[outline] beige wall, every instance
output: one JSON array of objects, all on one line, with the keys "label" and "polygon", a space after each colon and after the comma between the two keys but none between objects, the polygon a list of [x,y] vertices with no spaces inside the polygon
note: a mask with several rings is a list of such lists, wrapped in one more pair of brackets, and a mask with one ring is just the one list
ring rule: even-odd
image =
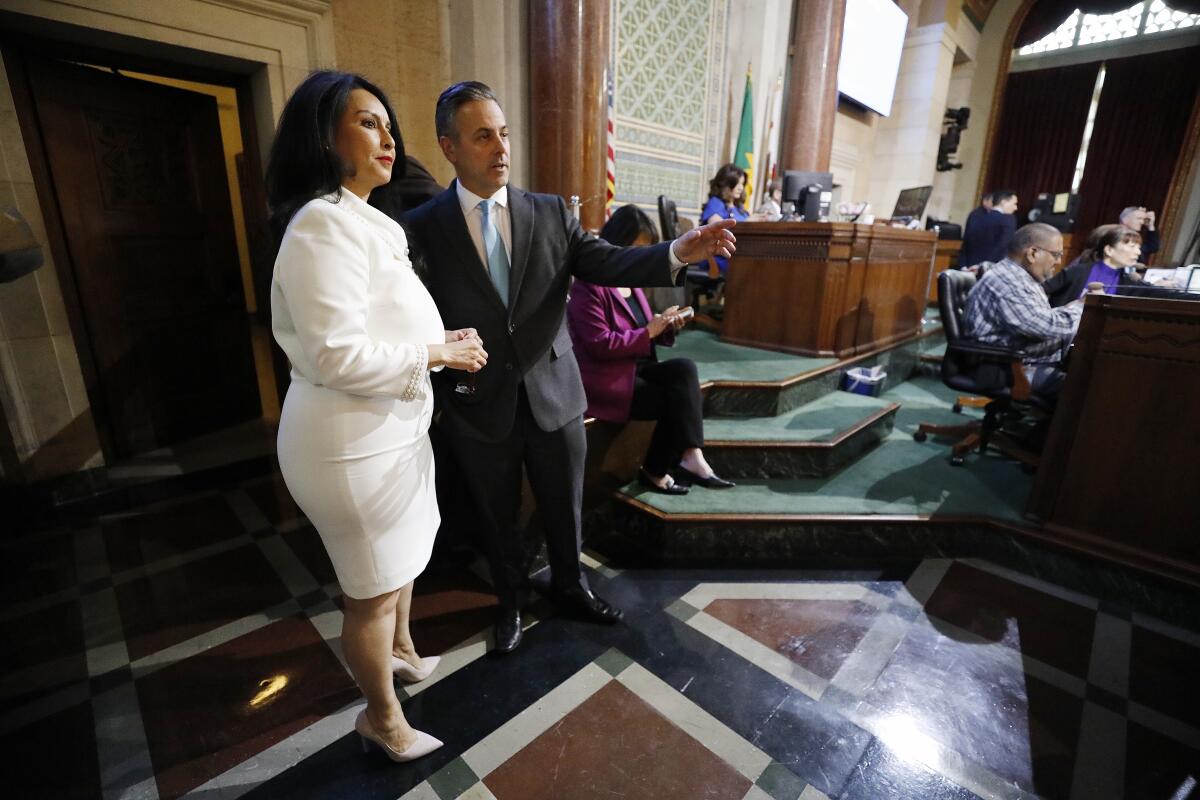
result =
[{"label": "beige wall", "polygon": [[443,157],[437,144],[434,125],[434,110],[438,94],[452,82],[477,79],[490,85],[498,94],[510,125],[513,152],[512,179],[516,185],[529,185],[528,120],[526,93],[528,71],[527,22],[524,3],[520,0],[333,0],[333,21],[338,68],[363,74],[386,91],[397,112],[407,151],[421,162],[443,185],[453,179],[453,170]]},{"label": "beige wall", "polygon": [[0,205],[15,207],[30,224],[43,253],[43,267],[10,283],[0,284],[0,398],[19,461],[33,479],[101,464],[99,441],[90,417],[88,399],[52,255],[46,243],[45,228],[4,65],[0,64]]},{"label": "beige wall", "polygon": [[[976,60],[982,36],[955,4],[939,0],[905,0],[899,4],[909,15],[909,24],[899,69],[892,114],[886,117],[844,105],[836,119],[831,167],[840,189],[835,193],[838,200],[865,200],[871,203],[873,214],[884,217],[890,214],[901,189],[930,184],[934,187],[926,213],[943,219],[954,213],[954,201],[965,174],[971,172],[960,146],[959,155],[965,169],[937,173],[936,164],[944,111],[949,107],[971,106],[973,114],[968,132],[987,122],[978,120],[972,94],[980,68]],[[967,180],[977,181],[977,168]]]},{"label": "beige wall", "polygon": [[968,105],[972,111],[970,125],[961,140],[958,152],[964,167],[957,176],[950,208],[951,217],[956,221],[965,221],[966,215],[977,205],[981,191],[999,187],[980,187],[979,182],[983,164],[986,135],[991,116],[992,105],[999,82],[1004,46],[1009,28],[1023,0],[997,0],[980,35],[974,61],[974,76],[970,88]]},{"label": "beige wall", "polygon": [[[740,128],[747,64],[752,68],[754,147],[757,160],[755,182],[762,182],[761,162],[765,157],[763,143],[771,92],[782,77],[787,64],[792,8],[792,0],[761,0],[753,3],[738,5],[728,17],[725,87],[725,95],[729,100],[718,160],[722,164],[733,160]],[[751,203],[756,208],[761,197],[751,197]]]}]

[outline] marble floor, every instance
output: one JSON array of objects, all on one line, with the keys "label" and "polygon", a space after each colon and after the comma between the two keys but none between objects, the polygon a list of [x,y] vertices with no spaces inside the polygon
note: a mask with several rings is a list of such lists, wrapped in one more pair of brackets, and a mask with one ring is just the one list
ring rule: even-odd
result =
[{"label": "marble floor", "polygon": [[1,544],[4,606],[0,630],[8,657],[0,685],[0,746],[5,755],[5,794],[20,798],[615,798],[864,798],[1200,798],[1200,699],[1193,670],[1200,661],[1200,634],[1115,605],[983,561],[936,559],[864,569],[651,570],[586,557],[594,586],[628,613],[624,625],[600,627],[561,618],[545,600],[535,604],[524,644],[505,659],[485,654],[494,605],[482,567],[458,551],[438,560],[417,583],[413,631],[424,655],[443,654],[443,666],[426,682],[398,689],[411,721],[445,741],[446,747],[419,761],[399,766],[361,748],[351,724],[362,702],[341,654],[339,592],[317,536],[291,502],[276,473],[234,480]]}]

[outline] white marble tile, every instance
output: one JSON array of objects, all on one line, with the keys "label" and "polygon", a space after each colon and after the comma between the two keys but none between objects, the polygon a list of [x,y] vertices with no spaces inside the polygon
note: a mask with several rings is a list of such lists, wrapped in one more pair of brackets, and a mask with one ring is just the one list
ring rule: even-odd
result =
[{"label": "white marble tile", "polygon": [[706,613],[701,612],[693,616],[687,624],[741,656],[757,666],[799,690],[812,699],[819,700],[830,683],[797,664],[790,659]]}]

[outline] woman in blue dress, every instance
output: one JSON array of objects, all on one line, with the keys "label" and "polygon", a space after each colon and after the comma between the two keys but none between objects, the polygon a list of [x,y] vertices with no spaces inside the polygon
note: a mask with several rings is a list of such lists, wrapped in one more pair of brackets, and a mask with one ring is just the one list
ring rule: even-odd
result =
[{"label": "woman in blue dress", "polygon": [[[722,166],[710,182],[709,196],[701,212],[701,225],[723,219],[732,219],[738,222],[744,222],[750,217],[744,207],[746,172],[731,162]],[[723,277],[728,267],[728,260],[720,256],[713,256]]]}]

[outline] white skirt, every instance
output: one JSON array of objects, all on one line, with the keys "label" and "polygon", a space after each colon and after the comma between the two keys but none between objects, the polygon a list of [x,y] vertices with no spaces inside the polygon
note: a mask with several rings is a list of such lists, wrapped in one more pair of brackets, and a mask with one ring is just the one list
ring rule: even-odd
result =
[{"label": "white skirt", "polygon": [[294,378],[284,401],[278,438],[278,454],[282,475],[295,502],[316,528],[331,559],[343,592],[351,598],[364,599],[386,594],[411,582],[427,566],[440,519],[436,498],[433,454],[428,435],[433,408],[432,394],[427,385],[423,400],[407,402],[392,398],[355,396]]}]

